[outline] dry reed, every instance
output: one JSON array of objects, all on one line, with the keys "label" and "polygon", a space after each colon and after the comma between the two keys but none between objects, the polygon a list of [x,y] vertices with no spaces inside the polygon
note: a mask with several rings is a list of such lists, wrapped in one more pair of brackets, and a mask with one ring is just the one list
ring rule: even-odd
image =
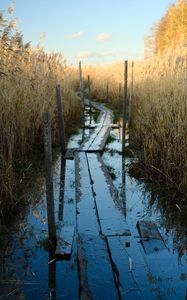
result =
[{"label": "dry reed", "polygon": [[[133,142],[136,147],[138,156],[145,167],[147,172],[155,177],[169,186],[175,189],[183,192],[187,192],[187,121],[186,117],[187,113],[187,103],[186,99],[187,89],[187,49],[181,46],[175,49],[169,49],[161,55],[156,55],[142,61],[138,61],[134,63],[134,86],[133,119],[133,126],[132,130]],[[106,82],[109,81],[109,97],[111,102],[117,102],[118,88],[119,82],[123,82],[123,63],[120,63],[107,66],[88,67],[84,69],[85,75],[89,73],[91,77],[93,88],[93,97],[100,99],[105,99],[106,91]],[[131,75],[131,63],[129,63],[129,86]]]},{"label": "dry reed", "polygon": [[[0,25],[1,29],[0,40],[0,88],[1,92],[0,111],[0,208],[7,199],[14,199],[15,189],[17,183],[15,173],[15,166],[20,159],[29,153],[31,153],[36,146],[43,143],[43,132],[42,115],[44,111],[50,111],[52,118],[53,134],[56,135],[57,130],[55,96],[55,88],[56,84],[60,83],[62,87],[62,91],[65,110],[65,119],[66,129],[70,129],[72,122],[79,119],[79,100],[75,93],[77,86],[78,73],[66,65],[63,55],[59,54],[48,54],[44,52],[42,48],[32,48],[29,43],[25,44],[23,43],[21,34],[14,30],[15,24],[7,24],[4,20],[1,14]],[[6,206],[11,205],[11,201],[6,201]]]}]

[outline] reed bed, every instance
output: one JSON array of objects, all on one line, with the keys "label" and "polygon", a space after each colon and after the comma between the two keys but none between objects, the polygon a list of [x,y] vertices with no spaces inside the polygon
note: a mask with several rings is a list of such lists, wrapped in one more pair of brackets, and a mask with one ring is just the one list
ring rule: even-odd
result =
[{"label": "reed bed", "polygon": [[1,92],[0,111],[0,209],[6,202],[6,209],[16,201],[15,191],[18,183],[16,177],[17,172],[16,167],[19,161],[43,144],[43,125],[42,116],[44,111],[50,111],[52,119],[52,124],[53,138],[57,137],[57,124],[55,98],[55,88],[57,84],[61,84],[62,90],[63,102],[65,109],[65,120],[66,130],[70,130],[73,122],[79,121],[79,100],[75,94],[78,84],[78,72],[67,66],[63,55],[59,54],[46,54],[41,47],[33,48],[29,44],[23,44],[22,37],[18,32],[12,34],[12,29],[10,25],[6,25],[0,37],[0,88]]},{"label": "reed bed", "polygon": [[[149,178],[156,179],[160,184],[164,184],[175,191],[173,195],[178,191],[187,193],[187,101],[186,97],[187,93],[187,49],[181,46],[174,49],[169,49],[161,55],[156,55],[144,60],[134,62],[134,96],[132,108],[133,110],[133,120],[131,138],[141,165],[144,167]],[[100,99],[105,99],[106,91],[106,84],[103,83],[109,82],[109,98],[113,103],[118,101],[118,87],[120,82],[123,82],[123,62],[105,67],[85,68],[85,73],[91,74],[93,89],[93,97]],[[131,82],[131,62],[129,62],[129,86]]]}]

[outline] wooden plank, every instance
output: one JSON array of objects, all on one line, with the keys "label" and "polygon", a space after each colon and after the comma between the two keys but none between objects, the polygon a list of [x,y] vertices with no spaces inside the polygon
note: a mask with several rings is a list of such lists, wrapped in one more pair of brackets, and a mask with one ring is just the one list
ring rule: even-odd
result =
[{"label": "wooden plank", "polygon": [[72,226],[62,225],[57,234],[57,244],[55,254],[58,258],[65,259],[70,259],[72,250],[72,246],[73,242],[75,229],[74,226]]},{"label": "wooden plank", "polygon": [[75,167],[76,187],[76,191],[77,213],[77,222],[78,232],[81,233],[90,234],[94,234],[98,235],[100,230],[99,229],[99,225],[98,221],[96,208],[92,189],[90,175],[89,173],[87,160],[85,152],[80,152],[75,154]]},{"label": "wooden plank", "polygon": [[78,265],[79,269],[80,291],[80,299],[94,299],[96,300],[101,299],[105,299],[110,300],[119,299],[118,292],[116,286],[111,264],[105,240],[100,236],[85,235],[81,234],[82,235],[78,235],[77,243],[78,249]]},{"label": "wooden plank", "polygon": [[90,151],[88,152],[97,151],[103,151],[105,145],[108,137],[110,133],[111,127],[110,125],[112,121],[112,116],[109,111],[106,114],[106,111],[104,115],[104,112],[100,122],[96,128],[88,139],[83,145],[83,146],[79,148],[83,151]]},{"label": "wooden plank", "polygon": [[147,266],[141,253],[136,240],[131,236],[115,236],[113,237],[107,237],[107,239],[111,255],[115,268],[116,277],[120,292],[121,298],[126,300],[137,299],[157,299],[156,294],[156,287],[154,283],[151,283],[150,279],[149,270]]},{"label": "wooden plank", "polygon": [[64,196],[63,215],[63,223],[67,225],[76,226],[76,208],[75,189],[75,178],[74,169],[75,169],[73,160],[66,160],[66,172],[64,188]]},{"label": "wooden plank", "polygon": [[146,253],[149,254],[151,253],[160,251],[165,249],[166,247],[164,242],[158,229],[156,225],[153,221],[147,221],[143,220],[137,222],[137,227],[141,238],[141,242]]},{"label": "wooden plank", "polygon": [[114,235],[130,235],[130,232],[124,216],[123,210],[119,204],[118,201],[117,191],[112,182],[112,180],[102,160],[100,155],[95,153],[87,153],[87,155],[91,177],[93,183],[94,195],[96,203],[101,229],[103,234],[107,236]]}]

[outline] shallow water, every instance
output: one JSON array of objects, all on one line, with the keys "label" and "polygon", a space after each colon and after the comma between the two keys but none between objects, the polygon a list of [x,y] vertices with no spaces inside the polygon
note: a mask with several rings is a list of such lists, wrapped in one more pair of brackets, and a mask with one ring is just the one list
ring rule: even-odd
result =
[{"label": "shallow water", "polygon": [[[45,239],[47,236],[47,227],[45,182],[44,178],[38,178],[40,185],[40,190],[37,198],[30,196],[31,203],[24,215],[20,216],[20,220],[4,240],[4,244],[0,251],[1,256],[0,275],[0,299],[79,299],[78,273],[77,266],[76,243],[73,243],[73,252],[69,261],[57,261],[49,264],[54,258],[54,253],[44,249]],[[122,157],[119,152],[121,149],[121,139],[119,129],[114,129],[111,134],[115,137],[113,141],[107,145],[106,150],[103,154],[103,158],[106,165],[112,167],[111,169],[114,174],[114,183],[118,191],[119,201],[132,235],[139,239],[138,232],[136,226],[137,220],[151,220],[155,221],[166,245],[166,249],[158,253],[145,254],[142,247],[142,253],[150,268],[150,283],[154,283],[157,287],[157,299],[185,299],[187,282],[186,228],[185,220],[181,220],[181,212],[177,210],[173,213],[168,209],[162,205],[157,197],[153,198],[151,190],[146,190],[145,184],[129,176],[128,171],[128,166],[134,159],[127,157]],[[63,215],[63,222],[66,224],[76,225],[75,188],[74,160],[66,160],[65,170],[65,179],[61,167],[61,156],[59,154],[54,165],[54,180],[55,212],[56,220]],[[86,129],[83,136],[83,131],[80,129],[77,133],[70,138],[68,148],[75,148],[79,146],[82,139],[89,134],[90,129]],[[64,208],[63,212],[59,210],[59,197],[64,198]],[[60,183],[64,180],[64,188]],[[90,124],[89,118],[86,123]],[[95,124],[92,119],[91,124]]]}]

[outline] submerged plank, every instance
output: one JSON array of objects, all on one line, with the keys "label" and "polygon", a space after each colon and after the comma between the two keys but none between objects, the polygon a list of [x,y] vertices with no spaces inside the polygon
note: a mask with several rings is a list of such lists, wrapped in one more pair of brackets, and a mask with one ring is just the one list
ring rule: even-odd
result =
[{"label": "submerged plank", "polygon": [[87,155],[91,177],[93,185],[94,195],[95,200],[97,208],[102,234],[107,236],[118,235],[131,235],[127,224],[125,218],[123,211],[120,206],[118,202],[118,198],[116,189],[113,184],[110,176],[102,160],[100,155],[95,153],[87,153]]},{"label": "submerged plank", "polygon": [[156,290],[154,283],[151,283],[149,272],[149,270],[144,260],[137,243],[135,239],[131,236],[115,236],[113,237],[107,237],[107,239],[111,255],[115,268],[116,278],[120,291],[121,299],[128,300],[134,299],[138,300],[143,299],[157,299],[155,292]]},{"label": "submerged plank", "polygon": [[92,188],[90,180],[91,180],[90,177],[86,155],[84,152],[80,152],[75,154],[75,167],[76,187],[76,191],[77,213],[77,222],[78,232],[81,233],[93,234],[98,235],[99,233],[99,227],[96,209]]},{"label": "submerged plank", "polygon": [[85,235],[81,234],[82,235],[78,235],[77,241],[78,251],[78,260],[80,287],[80,299],[94,299],[96,300],[101,299],[105,299],[110,300],[119,299],[111,264],[105,240],[100,236]]},{"label": "submerged plank", "polygon": [[69,259],[71,255],[72,250],[72,246],[73,242],[75,229],[74,226],[71,226],[63,225],[60,229],[58,233],[57,240],[57,244],[56,248],[55,255],[60,258]]},{"label": "submerged plank", "polygon": [[164,242],[158,229],[156,225],[153,221],[147,221],[143,220],[137,222],[137,227],[141,238],[141,242],[146,253],[147,254],[160,251],[166,249],[165,243]]}]

